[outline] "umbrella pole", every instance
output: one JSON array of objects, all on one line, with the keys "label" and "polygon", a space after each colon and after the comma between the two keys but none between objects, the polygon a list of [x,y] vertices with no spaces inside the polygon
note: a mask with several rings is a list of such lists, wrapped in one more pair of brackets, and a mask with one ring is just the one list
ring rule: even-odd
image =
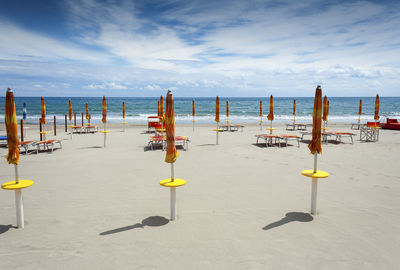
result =
[{"label": "umbrella pole", "polygon": [[359,125],[360,123],[360,116],[359,114],[358,123]]},{"label": "umbrella pole", "polygon": [[[171,220],[175,220],[176,218],[176,209],[177,211],[176,204],[176,187],[171,187],[170,190],[170,202]],[[174,179],[174,163],[171,163],[171,180],[173,183]]]},{"label": "umbrella pole", "polygon": [[[23,207],[22,190],[20,189],[16,189],[15,192],[16,209],[17,219],[17,224],[18,228],[24,228],[24,222]],[[15,170],[15,179],[17,185],[19,182],[18,165],[14,164]]]},{"label": "umbrella pole", "polygon": [[216,143],[218,146],[219,133],[218,128],[218,124],[217,122],[216,135]]},{"label": "umbrella pole", "polygon": [[195,129],[195,117],[193,115],[193,121],[192,119],[193,125],[193,133]]},{"label": "umbrella pole", "polygon": [[260,130],[262,130],[262,116],[260,116],[260,122],[259,120],[260,124]]},{"label": "umbrella pole", "polygon": [[20,189],[16,189],[15,192],[16,209],[17,219],[17,227],[20,228],[24,228],[24,216],[23,205],[22,190]]},{"label": "umbrella pole", "polygon": [[106,146],[106,131],[105,133],[106,129],[106,125],[105,122],[103,126],[104,128],[104,134],[103,132],[104,136],[104,149]]},{"label": "umbrella pole", "polygon": [[72,139],[72,132],[73,134],[72,129],[72,125],[71,120],[69,120],[70,132],[70,139]]},{"label": "umbrella pole", "polygon": [[270,122],[270,134],[272,134],[272,119]]},{"label": "umbrella pole", "polygon": [[[317,193],[317,189],[318,179],[313,177],[312,180],[312,188],[311,205],[311,214],[315,215],[316,213],[316,207]],[[314,156],[314,173],[318,172],[317,171],[317,153],[315,153]]]},{"label": "umbrella pole", "polygon": [[123,132],[125,132],[125,118],[123,118]]}]

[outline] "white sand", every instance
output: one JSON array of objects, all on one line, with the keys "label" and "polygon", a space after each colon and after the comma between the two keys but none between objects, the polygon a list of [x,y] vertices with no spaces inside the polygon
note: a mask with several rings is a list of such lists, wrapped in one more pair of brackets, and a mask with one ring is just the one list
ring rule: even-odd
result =
[{"label": "white sand", "polygon": [[[246,126],[243,132],[225,132],[220,134],[220,145],[215,145],[214,125],[197,127],[193,134],[191,126],[177,126],[177,135],[188,135],[192,141],[188,151],[181,151],[175,166],[176,177],[187,179],[187,185],[178,189],[178,221],[169,221],[169,189],[159,186],[159,181],[170,176],[170,166],[164,162],[165,151],[143,151],[150,135],[141,133],[147,129],[143,126],[130,126],[124,134],[115,124],[108,136],[107,148],[102,148],[103,134],[74,135],[73,140],[60,129],[58,138],[63,138],[63,149],[50,154],[46,153],[20,155],[20,178],[35,180],[35,185],[23,191],[26,223],[24,229],[16,229],[14,192],[0,189],[0,269],[398,269],[400,262],[400,168],[399,164],[400,132],[383,130],[378,143],[360,143],[358,135],[353,146],[347,138],[343,144],[323,144],[323,153],[319,158],[319,168],[330,173],[330,177],[319,181],[318,192],[317,216],[306,215],[310,210],[311,180],[300,174],[303,169],[312,169],[313,159],[305,143],[285,148],[256,146],[254,135],[261,133],[258,126]],[[14,179],[14,168],[5,161],[6,149],[0,147],[0,178],[2,183]],[[37,137],[37,127],[28,130],[28,137]],[[349,125],[339,125],[331,128],[337,130],[349,130]],[[279,126],[277,133],[283,133],[283,126]]]}]

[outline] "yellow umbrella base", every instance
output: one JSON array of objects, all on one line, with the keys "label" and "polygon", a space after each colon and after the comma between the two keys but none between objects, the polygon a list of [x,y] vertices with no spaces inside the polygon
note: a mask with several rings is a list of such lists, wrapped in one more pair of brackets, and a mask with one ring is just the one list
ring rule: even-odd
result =
[{"label": "yellow umbrella base", "polygon": [[107,130],[102,130],[99,132],[104,133],[109,133],[111,131]]},{"label": "yellow umbrella base", "polygon": [[2,189],[9,190],[16,190],[26,188],[32,186],[34,183],[34,181],[30,180],[19,180],[19,182],[17,185],[15,181],[10,181],[3,184],[1,185]]},{"label": "yellow umbrella base", "polygon": [[222,132],[224,130],[222,129],[213,129],[213,131]]},{"label": "yellow umbrella base", "polygon": [[310,169],[312,170],[303,170],[301,174],[307,177],[316,178],[326,178],[330,175],[329,174],[328,172],[318,170],[318,171],[314,173],[314,170]]},{"label": "yellow umbrella base", "polygon": [[172,183],[171,178],[167,179],[165,179],[161,181],[160,180],[160,185],[166,187],[177,187],[182,186],[186,184],[186,181],[183,179],[175,178],[173,182]]}]

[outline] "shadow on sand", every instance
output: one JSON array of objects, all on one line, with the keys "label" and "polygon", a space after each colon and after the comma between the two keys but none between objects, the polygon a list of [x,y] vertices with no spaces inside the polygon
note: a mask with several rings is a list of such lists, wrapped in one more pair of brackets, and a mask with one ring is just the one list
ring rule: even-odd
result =
[{"label": "shadow on sand", "polygon": [[276,227],[281,226],[290,222],[298,221],[299,222],[309,222],[313,220],[313,218],[309,213],[297,212],[288,212],[285,217],[280,220],[263,227],[263,230],[268,230]]},{"label": "shadow on sand", "polygon": [[0,225],[0,234],[2,234],[6,232],[11,228],[17,229],[17,227],[10,224],[11,225]]},{"label": "shadow on sand", "polygon": [[163,226],[169,223],[169,220],[164,217],[158,216],[152,216],[145,219],[140,223],[136,223],[136,224],[114,229],[100,233],[99,235],[107,235],[126,231],[138,228],[143,228],[146,226],[152,227],[156,227]]}]

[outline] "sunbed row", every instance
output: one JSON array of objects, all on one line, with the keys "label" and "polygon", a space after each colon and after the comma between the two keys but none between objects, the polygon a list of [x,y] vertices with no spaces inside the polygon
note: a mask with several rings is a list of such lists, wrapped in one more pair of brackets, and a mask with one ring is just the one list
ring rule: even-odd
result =
[{"label": "sunbed row", "polygon": [[[166,136],[164,135],[161,135],[157,136],[151,136],[149,141],[148,144],[148,148],[149,146],[151,150],[154,150],[154,146],[155,147],[161,146],[162,150],[164,151],[166,147]],[[175,136],[175,145],[178,146],[182,146],[183,150],[188,150],[188,145],[190,141],[190,139],[186,136]]]},{"label": "sunbed row", "polygon": [[20,147],[24,148],[25,152],[26,155],[31,147],[34,150],[36,150],[36,155],[39,152],[41,147],[43,147],[43,150],[51,150],[51,152],[53,152],[55,144],[59,144],[59,147],[62,148],[62,142],[61,140],[51,139],[52,140],[34,141],[28,141],[20,142]]}]

